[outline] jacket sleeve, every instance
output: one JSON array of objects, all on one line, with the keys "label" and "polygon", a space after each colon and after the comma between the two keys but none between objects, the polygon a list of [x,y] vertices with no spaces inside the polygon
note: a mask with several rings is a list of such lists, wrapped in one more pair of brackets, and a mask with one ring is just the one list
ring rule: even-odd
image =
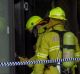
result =
[{"label": "jacket sleeve", "polygon": [[[47,42],[46,35],[44,35],[41,40],[40,46],[39,47],[36,51],[36,60],[46,60],[48,55],[48,46]],[[44,70],[44,64],[35,64],[34,67],[33,74],[43,74]]]},{"label": "jacket sleeve", "polygon": [[[36,60],[36,56],[34,55],[33,57],[29,59],[29,61],[33,61]],[[28,65],[31,69],[34,65],[35,64],[28,64]]]},{"label": "jacket sleeve", "polygon": [[[36,49],[35,47],[36,51],[39,47],[41,43],[40,42],[42,38],[43,34],[40,34],[37,40],[36,45]],[[33,57],[29,59],[29,60],[33,61],[31,60],[36,60],[36,55],[34,56]],[[27,65],[30,67],[31,67],[35,66],[32,64]]]}]

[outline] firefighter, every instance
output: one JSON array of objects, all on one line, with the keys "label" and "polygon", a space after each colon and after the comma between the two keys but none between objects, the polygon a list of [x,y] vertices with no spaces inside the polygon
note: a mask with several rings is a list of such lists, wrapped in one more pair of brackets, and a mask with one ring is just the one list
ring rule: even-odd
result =
[{"label": "firefighter", "polygon": [[[42,19],[40,16],[34,16],[30,17],[26,24],[26,30],[30,31],[30,32],[34,31],[34,33],[35,35],[35,30],[36,28],[36,32],[39,32],[37,33],[36,34],[38,34],[34,36],[37,36],[38,37],[37,40],[38,38],[36,45],[34,46],[35,48],[33,49],[37,49],[39,46],[40,41],[43,33],[44,33],[46,29],[45,28],[46,25],[43,24],[47,23],[47,21]],[[35,56],[33,56],[33,57],[29,59],[27,58],[19,57],[20,61],[34,60],[35,60]],[[28,65],[29,67],[33,67],[33,65]]]},{"label": "firefighter", "polygon": [[[42,20],[44,20],[39,16],[31,16],[28,20],[26,24],[26,30],[28,30],[31,34],[33,31],[33,30],[38,23]],[[19,57],[20,61],[25,61],[29,59],[27,58],[25,58]],[[35,31],[34,35],[36,33],[37,34]]]},{"label": "firefighter", "polygon": [[[36,60],[47,60],[49,56],[49,59],[55,60],[56,59],[61,59],[62,57],[64,58],[65,57],[70,58],[76,57],[75,56],[74,52],[76,52],[76,53],[80,51],[77,38],[75,36],[72,32],[66,32],[63,37],[63,43],[65,46],[63,47],[65,48],[61,47],[60,38],[59,34],[56,32],[60,31],[58,32],[66,31],[64,27],[65,21],[67,20],[65,14],[64,10],[62,8],[58,7],[57,7],[53,9],[52,9],[49,14],[50,21],[49,22],[47,26],[47,29],[51,30],[47,32],[42,36],[42,38],[40,42],[40,46],[39,46],[37,50],[36,48],[36,54],[35,52],[36,56]],[[53,74],[60,74],[61,72],[60,66],[57,65],[57,63],[49,67],[48,71],[47,69],[44,73],[44,64],[36,64],[34,65],[34,69],[32,73],[33,74],[50,74],[48,73]],[[71,68],[74,64],[74,62],[68,62],[69,63],[64,62],[64,67],[69,67]],[[49,69],[50,69],[52,70],[51,73]],[[62,50],[63,48],[65,50]],[[63,57],[63,54],[65,56]],[[68,50],[71,49],[70,51]],[[71,65],[69,64],[71,63]],[[68,56],[69,54],[69,57]]]}]

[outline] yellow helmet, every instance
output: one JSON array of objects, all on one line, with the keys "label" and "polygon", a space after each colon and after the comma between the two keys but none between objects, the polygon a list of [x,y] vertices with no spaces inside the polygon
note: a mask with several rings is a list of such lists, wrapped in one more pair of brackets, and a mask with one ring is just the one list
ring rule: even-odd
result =
[{"label": "yellow helmet", "polygon": [[32,28],[37,25],[42,19],[40,16],[34,16],[30,17],[26,24],[26,29],[30,30],[34,29]]},{"label": "yellow helmet", "polygon": [[51,10],[49,14],[49,17],[52,18],[63,20],[66,20],[65,13],[63,9],[59,7],[58,7],[51,9]]}]

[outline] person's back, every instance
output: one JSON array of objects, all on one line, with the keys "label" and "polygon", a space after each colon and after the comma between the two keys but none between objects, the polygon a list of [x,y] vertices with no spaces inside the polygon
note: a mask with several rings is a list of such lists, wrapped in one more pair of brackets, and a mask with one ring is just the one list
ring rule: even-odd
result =
[{"label": "person's back", "polygon": [[[53,60],[56,59],[64,57],[63,56],[62,52],[62,48],[60,48],[61,46],[61,40],[63,40],[63,43],[66,43],[67,43],[67,41],[65,42],[64,41],[63,39],[60,38],[59,34],[53,31],[54,30],[62,31],[66,31],[64,27],[65,21],[66,21],[65,14],[63,10],[61,8],[57,7],[57,8],[51,10],[49,17],[50,17],[50,20],[48,24],[47,29],[51,29],[49,28],[53,29],[51,30],[43,35],[43,36],[40,43],[40,47],[37,49],[36,54],[37,58],[36,56],[36,60],[44,60],[48,59],[48,55],[50,60],[51,59]],[[33,74],[43,74],[44,72],[44,64],[35,64]],[[76,47],[76,42],[75,35],[71,32],[67,32],[66,34],[67,38],[63,37],[65,40],[68,40],[69,37],[70,39],[69,40],[71,39],[72,42],[69,43],[69,41],[68,42],[68,44],[72,43],[73,44],[75,44]],[[60,70],[58,69],[60,69],[59,65],[57,69],[57,65],[53,65],[53,68],[54,72],[50,74],[60,74]],[[73,47],[75,45],[72,45],[70,47],[66,45],[65,48],[70,49],[72,49],[74,52],[74,49]],[[66,55],[67,57],[68,59],[68,54]],[[70,57],[72,57],[72,56],[71,54]],[[76,56],[73,56],[73,58],[74,57]],[[48,72],[50,71],[45,71]],[[74,53],[73,51],[73,55]],[[54,68],[55,66],[55,70]]]}]

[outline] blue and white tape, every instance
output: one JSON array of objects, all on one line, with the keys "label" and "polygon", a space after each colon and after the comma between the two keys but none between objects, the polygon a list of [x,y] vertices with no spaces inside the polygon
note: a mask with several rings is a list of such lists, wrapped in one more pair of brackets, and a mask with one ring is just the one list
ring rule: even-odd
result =
[{"label": "blue and white tape", "polygon": [[64,58],[66,59],[62,59],[50,60],[42,60],[32,61],[20,62],[0,62],[0,67],[7,66],[18,66],[22,65],[35,64],[41,64],[54,63],[62,62],[75,61],[80,61],[80,58]]}]

